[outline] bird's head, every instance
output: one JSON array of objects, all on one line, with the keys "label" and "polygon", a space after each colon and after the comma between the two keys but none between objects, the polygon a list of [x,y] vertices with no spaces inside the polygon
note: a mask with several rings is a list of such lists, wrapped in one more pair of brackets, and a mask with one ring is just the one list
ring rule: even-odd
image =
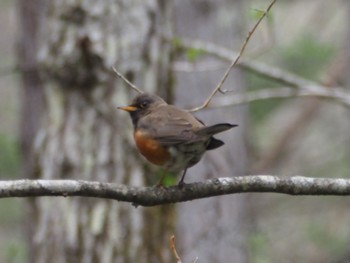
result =
[{"label": "bird's head", "polygon": [[134,98],[131,103],[131,104],[127,106],[119,107],[117,108],[128,112],[129,112],[130,115],[132,119],[134,127],[136,126],[138,121],[141,117],[145,116],[151,112],[154,109],[161,105],[166,105],[166,102],[161,98],[155,95],[148,94],[146,93],[142,93]]}]

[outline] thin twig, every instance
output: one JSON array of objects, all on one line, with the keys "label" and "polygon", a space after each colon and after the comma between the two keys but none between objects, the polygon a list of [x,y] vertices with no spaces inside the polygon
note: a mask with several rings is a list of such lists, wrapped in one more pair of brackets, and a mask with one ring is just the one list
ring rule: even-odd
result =
[{"label": "thin twig", "polygon": [[[348,107],[350,106],[350,93],[343,88],[329,85],[326,86],[308,79],[303,78],[290,72],[269,65],[254,61],[250,61],[242,59],[238,66],[243,69],[252,73],[271,80],[278,83],[289,86],[290,88],[285,87],[247,92],[242,94],[235,94],[235,96],[227,96],[221,97],[210,103],[210,108],[222,107],[247,103],[254,101],[275,98],[284,98],[300,96],[311,96],[320,97],[328,99],[332,99]],[[190,48],[202,50],[206,53],[223,60],[230,61],[236,57],[236,53],[224,47],[208,42],[186,39],[182,39],[181,43],[179,44],[181,48]]]},{"label": "thin twig", "polygon": [[245,49],[251,37],[261,22],[270,10],[277,0],[273,0],[267,8],[266,10],[261,16],[250,31],[249,31],[247,36],[235,60],[233,60],[231,64],[220,81],[216,87],[212,92],[210,95],[202,105],[193,109],[189,110],[189,112],[193,112],[198,111],[208,106],[214,95],[219,91],[223,93],[225,93],[226,92],[221,90],[222,86],[226,80],[229,74],[233,67],[237,64]]},{"label": "thin twig", "polygon": [[271,99],[283,98],[308,97],[315,97],[322,98],[335,101],[341,103],[343,106],[350,107],[350,93],[346,92],[346,90],[339,88],[333,88],[331,89],[321,86],[316,89],[312,89],[308,90],[307,87],[298,89],[288,87],[272,88],[268,88],[259,90],[236,94],[233,96],[227,96],[220,98],[214,99],[208,108],[218,108],[229,107],[235,105],[245,104],[257,101]]},{"label": "thin twig", "polygon": [[[257,173],[267,171],[276,166],[285,156],[288,145],[292,145],[298,137],[298,135],[310,125],[311,121],[319,111],[323,104],[321,99],[313,99],[304,101],[296,117],[288,121],[287,125],[282,130],[274,140],[272,145],[260,158],[253,167],[252,172]],[[346,74],[346,69],[344,56],[341,54],[334,58],[323,77],[322,85],[324,85],[326,89],[331,90],[334,88],[326,88],[336,85],[344,74]],[[348,100],[345,95],[340,97],[345,99],[344,103],[348,102],[347,106],[350,107],[350,93],[347,93]]]},{"label": "thin twig", "polygon": [[[262,37],[261,42],[258,43],[257,48],[253,49],[250,50],[249,54],[245,54],[251,58],[256,58],[260,56],[265,53],[272,48],[276,40],[275,35],[273,31],[273,27],[271,25],[274,23],[272,18],[272,16],[270,20],[265,20],[267,27],[266,25],[267,30],[263,30],[264,28],[261,30],[262,34]],[[253,8],[254,11],[259,13],[260,15],[261,11],[262,10]]]},{"label": "thin twig", "polygon": [[122,79],[126,84],[137,92],[141,94],[144,93],[144,92],[132,83],[125,77],[113,66],[112,68],[115,73],[116,73],[118,77]]},{"label": "thin twig", "polygon": [[175,237],[173,234],[170,238],[170,247],[177,261],[177,263],[182,263],[182,262],[177,252],[175,242]]},{"label": "thin twig", "polygon": [[[315,84],[315,83],[290,72],[260,62],[248,60],[242,58],[237,65],[238,67],[274,81],[294,87],[300,87],[308,85]],[[238,54],[225,47],[209,42],[203,42],[205,41],[186,39],[186,38],[181,40],[180,47],[184,49],[193,48],[191,49],[201,50],[207,54],[214,56],[221,60],[230,61],[234,60]]]}]

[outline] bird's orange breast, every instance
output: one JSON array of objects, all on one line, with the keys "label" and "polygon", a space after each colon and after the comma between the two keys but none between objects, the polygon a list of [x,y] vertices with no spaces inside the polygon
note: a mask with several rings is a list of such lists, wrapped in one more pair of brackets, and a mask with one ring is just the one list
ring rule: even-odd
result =
[{"label": "bird's orange breast", "polygon": [[162,146],[162,145],[145,133],[141,131],[136,131],[134,134],[134,138],[138,149],[143,156],[150,162],[156,165],[162,165],[171,158],[170,154],[166,148]]}]

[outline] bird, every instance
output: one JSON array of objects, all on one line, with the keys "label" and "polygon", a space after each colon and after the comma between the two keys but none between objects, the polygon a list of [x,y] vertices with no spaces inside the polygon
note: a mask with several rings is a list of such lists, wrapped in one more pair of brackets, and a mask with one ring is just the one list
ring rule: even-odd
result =
[{"label": "bird", "polygon": [[184,179],[188,168],[192,167],[200,161],[206,151],[216,149],[224,145],[224,142],[213,137],[213,135],[226,131],[239,125],[227,123],[221,123],[210,126],[206,126],[203,122],[190,113],[173,105],[166,103],[163,99],[156,95],[147,93],[141,93],[134,98],[130,105],[118,107],[118,109],[123,110],[129,113],[131,118],[134,130],[133,135],[138,151],[151,163],[162,167],[165,171],[156,185],[161,187],[167,172],[174,172],[179,173],[183,171],[181,178],[177,185],[181,186],[184,185]]}]

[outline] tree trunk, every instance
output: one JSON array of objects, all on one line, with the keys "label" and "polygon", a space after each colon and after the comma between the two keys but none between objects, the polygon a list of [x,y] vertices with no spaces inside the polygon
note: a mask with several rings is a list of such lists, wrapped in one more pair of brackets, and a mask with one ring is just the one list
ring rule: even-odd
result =
[{"label": "tree trunk", "polygon": [[[218,197],[190,202],[178,205],[177,238],[180,245],[179,250],[183,262],[192,262],[197,256],[200,263],[213,262],[247,262],[245,235],[245,198],[241,196],[229,196],[225,197]],[[244,39],[244,35],[240,35],[242,28],[241,1],[215,0],[205,0],[201,1],[176,1],[175,13],[177,34],[181,37],[193,38],[216,43],[238,50]],[[245,175],[247,170],[247,156],[245,140],[247,111],[245,106],[234,107],[216,110],[204,110],[195,115],[207,124],[213,124],[221,122],[228,122],[235,123],[240,126],[219,136],[226,144],[219,149],[207,153],[199,164],[189,170],[186,179],[190,181],[196,181],[207,178],[222,177],[228,177],[233,175]],[[215,87],[229,65],[220,63],[214,59],[206,57],[199,56],[197,62],[201,65],[205,65],[209,70],[189,73],[178,73],[178,85],[176,89],[176,97],[183,106],[199,106]],[[231,72],[223,88],[238,92],[245,88],[242,72],[236,69]],[[214,64],[216,69],[210,70]],[[229,93],[223,96],[229,96]]]},{"label": "tree trunk", "polygon": [[[35,171],[35,161],[33,149],[33,139],[39,128],[43,105],[43,92],[41,79],[37,62],[36,55],[38,48],[38,37],[40,25],[42,18],[45,1],[39,0],[33,0],[31,1],[23,0],[19,2],[20,35],[18,48],[19,66],[22,72],[21,109],[20,136],[22,159],[22,167],[21,177],[33,179]],[[29,199],[26,203],[26,215],[29,219],[34,217],[34,211],[33,200]],[[31,224],[23,224],[26,237],[29,239],[33,236],[34,232]],[[32,254],[33,248],[32,243],[28,239],[29,262],[33,262]]]},{"label": "tree trunk", "polygon": [[[44,77],[43,85],[45,106],[42,126],[36,137],[35,143],[37,164],[36,177],[46,179],[79,179],[121,183],[135,186],[155,183],[157,178],[143,176],[153,174],[135,150],[132,134],[132,125],[126,113],[117,111],[116,105],[125,105],[135,94],[110,70],[113,64],[134,83],[149,92],[168,94],[164,89],[172,89],[169,83],[170,75],[163,72],[169,72],[169,47],[161,40],[160,33],[168,27],[168,4],[150,0],[139,1],[135,0],[113,1],[98,0],[94,1],[62,0],[48,2],[45,11],[45,20],[42,24],[38,56]],[[173,228],[173,207],[169,206],[149,209],[135,208],[129,205],[112,201],[83,198],[41,198],[35,200],[33,224],[35,229],[32,239],[34,246],[34,262],[95,262],[141,262],[170,262],[170,252],[168,248],[168,239]]]},{"label": "tree trunk", "polygon": [[[35,178],[52,179],[66,178],[114,182],[132,185],[149,185],[155,183],[154,172],[135,151],[129,117],[123,112],[117,112],[116,105],[125,105],[134,94],[115,75],[110,69],[114,65],[134,83],[149,92],[157,93],[169,101],[173,98],[172,76],[169,67],[171,55],[170,47],[161,40],[161,34],[170,30],[170,2],[157,1],[106,1],[102,0],[87,2],[62,0],[46,2],[45,9],[40,9],[45,19],[37,30],[40,34],[33,34],[33,40],[43,45],[31,51],[37,54],[43,74],[44,106],[42,122],[35,141],[35,154],[36,166],[32,169]],[[33,201],[31,223],[34,228],[32,237],[33,262],[140,262],[171,262],[168,239],[174,229],[175,213],[173,205],[156,208],[135,208],[116,202],[83,198],[41,198]],[[177,233],[184,262],[188,262],[196,256],[200,256],[202,262],[222,262],[232,258],[237,262],[244,262],[245,255],[243,247],[244,235],[242,224],[244,213],[244,198],[221,197],[179,205]],[[220,121],[230,121],[240,124],[240,129],[224,135],[226,147],[207,155],[202,163],[189,171],[188,180],[199,180],[200,175],[206,177],[236,175],[242,175],[246,168],[246,156],[243,136],[245,129],[245,109],[236,107],[233,115],[232,110],[201,112],[200,116],[208,125]],[[177,3],[178,24],[180,35],[191,36],[196,31],[199,36],[214,42],[230,43],[240,28],[234,23],[229,25],[232,34],[216,29],[220,12],[225,11],[229,4],[225,2],[204,1],[193,4]],[[221,70],[210,74],[192,74],[191,78],[196,79],[193,87],[183,78],[178,79],[179,89],[176,95],[182,105],[201,103],[223,74]],[[241,73],[236,71],[228,82],[235,83],[235,89],[243,88]],[[237,11],[233,17],[237,21]],[[195,10],[194,17],[189,16]]]}]

